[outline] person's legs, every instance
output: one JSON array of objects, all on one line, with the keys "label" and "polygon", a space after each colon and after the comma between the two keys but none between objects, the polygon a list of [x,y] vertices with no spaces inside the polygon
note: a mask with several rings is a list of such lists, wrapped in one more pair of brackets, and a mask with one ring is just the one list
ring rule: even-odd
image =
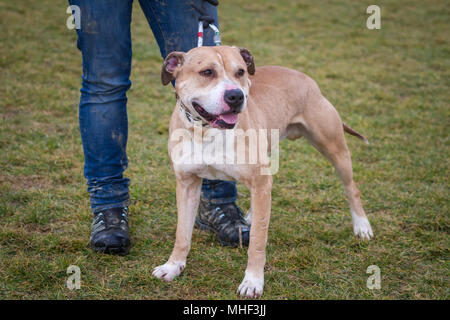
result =
[{"label": "person's legs", "polygon": [[237,195],[236,183],[232,181],[212,180],[204,179],[202,185],[202,198],[205,200],[210,202],[214,204],[221,204],[232,203],[236,201]]},{"label": "person's legs", "polygon": [[79,112],[79,121],[85,159],[84,173],[87,180],[90,197],[91,207],[94,213],[109,208],[127,206],[129,199],[128,189],[129,179],[123,177],[123,173],[127,166],[126,146],[128,130],[126,105],[127,101],[126,92],[132,84],[129,78],[131,67],[131,43],[130,28],[132,1],[114,0],[70,0],[70,5],[78,5],[81,10],[81,29],[77,30],[78,38],[78,48],[82,51],[83,65],[82,85]]},{"label": "person's legs", "polygon": [[[187,1],[167,0],[140,0],[140,4],[155,36],[163,58],[173,51],[182,51],[186,52],[197,46],[197,38],[199,13],[190,4],[195,3],[199,8],[203,7],[208,15],[215,18],[215,25],[218,26],[217,8],[202,0]],[[204,179],[202,185],[202,193],[197,224],[201,227],[217,232],[222,244],[233,245],[239,244],[239,238],[243,244],[248,244],[249,227],[242,218],[242,213],[235,203],[237,196],[236,183],[232,181],[210,180]],[[214,46],[214,32],[207,27],[204,31],[203,46]],[[224,215],[231,219],[223,219]]]},{"label": "person's legs", "polygon": [[[199,15],[190,4],[195,3],[198,7],[202,7],[203,0],[182,1],[174,0],[161,0],[157,1],[151,0],[139,0],[140,4],[149,23],[160,49],[163,60],[171,51],[182,51],[186,52],[197,46],[198,19]],[[214,33],[209,28],[204,30],[204,46],[214,45],[213,39]],[[209,15],[215,18],[215,24],[218,25],[217,8],[207,3],[205,3],[205,9]]]},{"label": "person's legs", "polygon": [[[128,164],[126,152],[128,129],[126,105],[127,101],[126,92],[132,84],[129,79],[131,68],[131,42],[130,29],[132,5],[132,0],[69,0],[69,4],[80,6],[81,29],[77,30],[78,38],[78,48],[82,51],[83,71],[81,95],[79,109],[79,121],[85,159],[84,174],[87,180],[88,189],[91,207],[95,214],[111,209],[127,207],[129,202],[129,179],[123,177],[123,173]],[[98,228],[94,226],[93,231],[102,232],[104,227]]]}]

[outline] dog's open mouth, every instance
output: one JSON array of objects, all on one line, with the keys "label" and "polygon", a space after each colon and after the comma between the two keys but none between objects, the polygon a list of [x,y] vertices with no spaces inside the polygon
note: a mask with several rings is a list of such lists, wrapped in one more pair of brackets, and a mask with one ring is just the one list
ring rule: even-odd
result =
[{"label": "dog's open mouth", "polygon": [[237,124],[238,114],[233,112],[228,112],[217,115],[212,114],[208,112],[204,109],[196,102],[192,102],[192,105],[199,115],[214,127],[216,128],[231,129]]}]

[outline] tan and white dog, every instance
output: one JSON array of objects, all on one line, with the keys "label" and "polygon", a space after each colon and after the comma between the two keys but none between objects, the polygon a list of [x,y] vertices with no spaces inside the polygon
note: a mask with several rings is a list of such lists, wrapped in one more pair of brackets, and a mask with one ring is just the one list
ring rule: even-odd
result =
[{"label": "tan and white dog", "polygon": [[[333,164],[344,186],[352,217],[354,234],[364,239],[369,239],[374,235],[361,203],[360,194],[353,180],[351,156],[344,135],[344,131],[365,140],[365,138],[344,124],[333,106],[321,93],[315,81],[302,73],[278,66],[266,66],[255,69],[253,56],[247,49],[225,46],[195,48],[186,53],[174,52],[168,55],[163,64],[161,78],[164,85],[176,78],[177,104],[171,118],[168,147],[176,177],[176,192],[178,219],[175,244],[172,254],[166,263],[154,269],[153,276],[170,282],[183,271],[190,248],[192,232],[200,198],[202,178],[239,181],[249,188],[251,195],[251,226],[247,266],[244,278],[238,289],[241,296],[258,297],[263,293],[265,254],[271,206],[272,174],[261,174],[262,163],[237,163],[197,161],[174,161],[174,154],[179,152],[179,138],[173,138],[174,133],[179,129],[194,133],[198,122],[204,130],[203,137],[212,131],[216,137],[227,131],[257,129],[278,129],[281,138],[296,139],[303,136]],[[186,159],[196,152],[195,145],[205,143],[194,139],[187,143],[193,146],[191,153],[180,157]],[[201,152],[211,152],[212,148],[203,148]],[[269,150],[271,139],[268,133],[267,140]]]}]

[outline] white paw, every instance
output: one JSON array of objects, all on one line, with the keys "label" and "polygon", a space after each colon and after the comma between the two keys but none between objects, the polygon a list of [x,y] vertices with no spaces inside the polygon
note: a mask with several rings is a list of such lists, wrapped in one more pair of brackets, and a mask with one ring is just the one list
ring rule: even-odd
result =
[{"label": "white paw", "polygon": [[173,262],[168,262],[165,264],[154,268],[152,275],[164,281],[171,281],[183,271],[185,267],[185,263],[183,262],[171,263]]},{"label": "white paw", "polygon": [[246,271],[245,276],[237,291],[241,296],[245,296],[248,298],[256,298],[261,296],[263,292],[264,281],[264,277],[259,278],[253,276]]},{"label": "white paw", "polygon": [[373,232],[370,223],[366,217],[362,217],[357,215],[357,214],[352,212],[353,224],[353,229],[355,236],[359,237],[363,240],[370,240],[373,236]]}]

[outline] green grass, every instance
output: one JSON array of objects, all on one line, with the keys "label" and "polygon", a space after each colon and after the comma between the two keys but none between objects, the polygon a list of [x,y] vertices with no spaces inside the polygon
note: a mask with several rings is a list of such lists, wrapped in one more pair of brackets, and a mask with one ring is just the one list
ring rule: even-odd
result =
[{"label": "green grass", "polygon": [[[450,59],[449,30],[450,12],[447,1],[378,1],[382,12],[382,30],[369,30],[365,27],[367,2],[355,1],[249,1],[230,0],[219,2],[223,43],[247,47],[253,52],[257,65],[281,65],[303,71],[316,80],[325,96],[335,105],[344,121],[370,138],[369,147],[349,135],[347,139],[353,158],[355,178],[362,193],[364,205],[377,237],[369,243],[360,242],[352,235],[351,218],[341,185],[329,163],[304,140],[282,142],[279,173],[275,177],[272,215],[267,252],[264,299],[449,299],[449,143]],[[162,58],[138,3],[134,5],[132,29],[133,41],[133,85],[128,94],[129,134],[128,152],[130,164],[126,173],[132,180],[131,232],[133,248],[127,257],[97,255],[88,250],[91,217],[83,172],[83,156],[77,118],[82,56],[76,48],[76,34],[65,27],[67,1],[14,1],[0,0],[0,151],[0,299],[234,299],[246,265],[246,249],[221,248],[212,235],[195,230],[186,270],[178,280],[167,284],[151,277],[152,268],[166,261],[173,246],[176,222],[175,182],[167,153],[168,125],[174,102],[172,90],[160,84],[159,73]],[[66,269],[71,263],[81,267],[81,290],[71,291],[65,287]],[[372,291],[366,288],[366,268],[373,263],[381,267],[382,289]],[[249,205],[249,192],[239,185],[239,204],[246,210]]]}]

